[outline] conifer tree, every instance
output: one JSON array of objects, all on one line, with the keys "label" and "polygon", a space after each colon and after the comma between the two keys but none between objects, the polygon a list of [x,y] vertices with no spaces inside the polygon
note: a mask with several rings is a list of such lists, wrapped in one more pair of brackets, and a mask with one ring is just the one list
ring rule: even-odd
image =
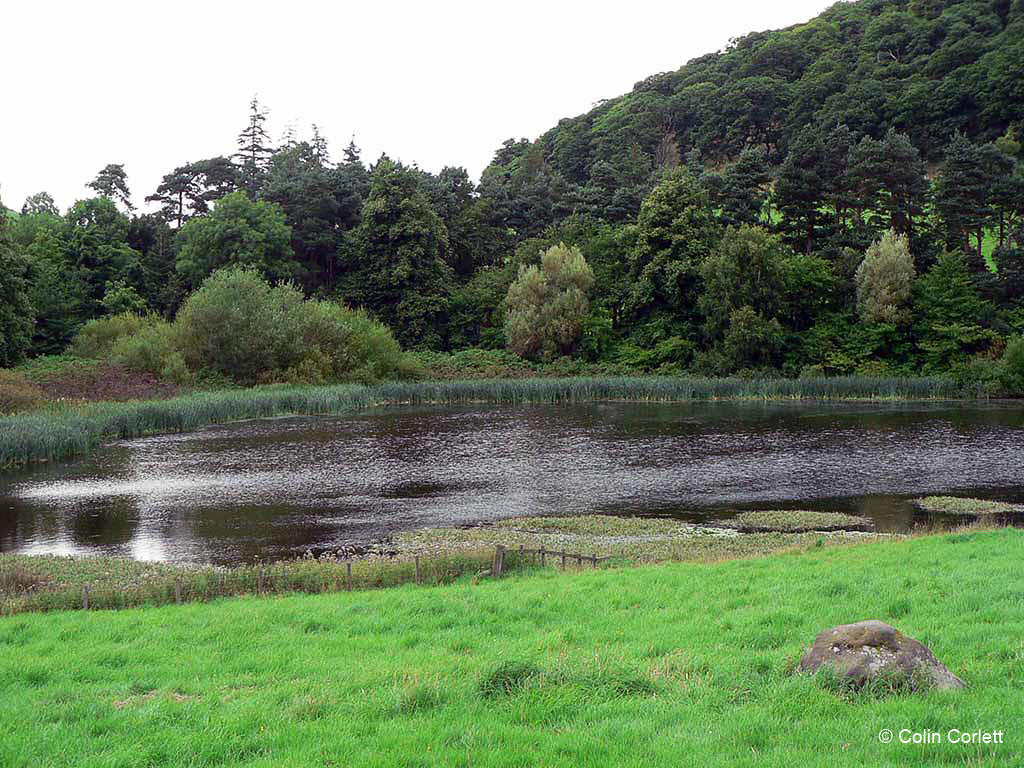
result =
[{"label": "conifer tree", "polygon": [[240,187],[246,191],[252,199],[258,199],[263,177],[273,152],[269,135],[264,125],[267,119],[267,113],[254,96],[250,103],[250,112],[248,124],[239,135],[237,139],[238,150],[233,157],[238,165],[240,172]]},{"label": "conifer tree", "polygon": [[95,191],[98,195],[122,204],[129,213],[134,210],[127,184],[127,178],[123,164],[107,164],[87,186]]}]

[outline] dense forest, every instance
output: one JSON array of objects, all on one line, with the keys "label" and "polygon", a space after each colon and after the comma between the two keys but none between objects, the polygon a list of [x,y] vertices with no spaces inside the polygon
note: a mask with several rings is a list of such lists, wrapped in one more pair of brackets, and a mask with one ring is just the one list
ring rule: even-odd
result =
[{"label": "dense forest", "polygon": [[[234,150],[172,169],[145,198],[150,213],[135,210],[124,165],[109,163],[88,185],[94,194],[61,213],[44,191],[0,218],[0,367],[63,352],[110,354],[104,335],[135,339],[123,362],[179,379],[209,369],[239,381],[269,380],[281,373],[314,381],[346,378],[337,339],[357,326],[381,344],[381,325],[424,359],[474,348],[537,361],[567,360],[608,370],[801,375],[953,373],[995,390],[1014,391],[1022,385],[1006,379],[1006,356],[1024,359],[1024,4],[1021,0],[860,0],[836,4],[807,24],[738,38],[725,49],[637,83],[631,92],[560,123],[536,140],[507,140],[475,185],[466,170],[450,166],[435,174],[382,157],[366,164],[354,142],[336,159],[315,125],[310,136],[271,140],[265,108],[254,99]],[[267,335],[232,356],[203,336],[221,330],[221,347],[239,343],[245,332],[217,305],[257,307],[270,319],[301,305],[308,316],[293,327],[294,354],[266,352],[262,371],[251,368]],[[396,357],[378,375],[401,374]]]}]

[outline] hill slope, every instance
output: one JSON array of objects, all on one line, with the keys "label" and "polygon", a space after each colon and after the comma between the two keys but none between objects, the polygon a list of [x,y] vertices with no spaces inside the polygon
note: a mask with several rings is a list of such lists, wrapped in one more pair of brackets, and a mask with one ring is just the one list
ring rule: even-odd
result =
[{"label": "hill slope", "polygon": [[708,160],[720,162],[736,156],[747,146],[762,147],[772,161],[779,162],[798,131],[807,124],[846,125],[856,133],[881,138],[890,127],[908,135],[925,157],[934,161],[956,130],[978,140],[993,140],[1024,119],[1024,4],[1019,0],[863,0],[835,5],[807,23],[780,30],[754,33],[734,41],[727,50],[696,58],[674,72],[654,75],[637,84],[631,93],[605,101],[586,114],[564,120],[537,140],[549,165],[570,183],[585,185],[603,162],[622,175],[637,161],[637,152],[654,165],[696,149]]}]

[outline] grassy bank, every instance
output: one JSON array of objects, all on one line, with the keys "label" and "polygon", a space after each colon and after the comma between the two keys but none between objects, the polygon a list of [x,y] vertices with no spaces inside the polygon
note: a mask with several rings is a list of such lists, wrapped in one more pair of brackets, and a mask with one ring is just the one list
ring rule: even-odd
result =
[{"label": "grassy bank", "polygon": [[[18,613],[76,609],[103,610],[173,603],[208,601],[223,597],[304,593],[311,594],[392,587],[405,584],[440,585],[489,570],[495,550],[478,548],[420,556],[418,566],[414,555],[342,559],[331,557],[307,558],[227,568],[156,563],[111,557],[77,557],[0,554],[0,616]],[[506,566],[510,571],[520,564],[514,552],[509,554]]]},{"label": "grassy bank", "polygon": [[376,386],[342,385],[322,387],[253,389],[195,393],[162,400],[59,406],[0,418],[0,467],[39,461],[63,459],[86,453],[104,440],[165,432],[185,432],[205,426],[246,419],[286,415],[336,414],[375,405],[493,403],[498,404],[559,403],[610,400],[645,402],[675,402],[728,399],[770,400],[775,399],[881,400],[940,399],[957,397],[960,391],[952,380],[934,377],[890,379],[859,377],[808,379],[709,379],[670,377],[610,377],[596,378],[450,381],[381,384]]},{"label": "grassy bank", "polygon": [[[1020,598],[1019,563],[1024,556],[1024,532],[1003,531],[911,538],[710,565],[680,564],[634,569],[529,572],[498,582],[261,600],[249,599],[104,613],[67,612],[0,618],[0,765],[9,766],[259,765],[264,766],[560,766],[607,765],[853,766],[1014,765],[1024,761],[1024,713],[1018,703],[1024,676],[1024,610]],[[970,687],[959,693],[890,696],[838,694],[814,678],[791,675],[793,666],[821,628],[870,617],[886,620],[928,644]],[[878,733],[903,730],[1003,730],[1004,744],[883,744]]]},{"label": "grassy bank", "polygon": [[[153,563],[113,557],[79,557],[0,554],[0,616],[26,612],[79,609],[100,610],[183,602],[208,601],[219,597],[333,592],[391,587],[407,584],[444,585],[464,577],[489,576],[496,545],[506,546],[505,571],[539,566],[538,548],[581,555],[579,562],[570,557],[564,563],[552,554],[543,563],[556,568],[598,567],[582,558],[590,556],[605,558],[600,567],[671,561],[718,561],[785,551],[860,542],[864,536],[769,533],[739,534],[728,529],[702,527],[671,520],[599,516],[516,518],[474,528],[431,528],[401,533],[361,558],[329,553],[273,563],[244,565],[230,568]],[[520,546],[535,552],[518,554]]]}]

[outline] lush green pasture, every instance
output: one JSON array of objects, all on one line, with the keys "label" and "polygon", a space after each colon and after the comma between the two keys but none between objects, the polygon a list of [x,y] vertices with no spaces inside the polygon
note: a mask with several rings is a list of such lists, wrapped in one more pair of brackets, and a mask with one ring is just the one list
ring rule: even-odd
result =
[{"label": "lush green pasture", "polygon": [[960,393],[953,380],[940,377],[904,378],[851,377],[800,379],[711,379],[676,377],[580,377],[559,379],[443,381],[383,384],[375,386],[345,385],[314,387],[264,388],[195,393],[162,400],[58,406],[0,418],[0,467],[27,462],[61,459],[86,453],[105,439],[133,437],[149,433],[190,431],[208,425],[245,419],[286,415],[336,414],[367,406],[392,404],[547,403],[617,400],[660,402],[723,399],[913,399],[958,397]]},{"label": "lush green pasture", "polygon": [[[1004,531],[930,536],[715,564],[676,564],[633,569],[527,573],[496,582],[268,599],[248,598],[115,612],[67,612],[0,618],[0,766],[435,766],[508,766],[703,765],[757,766],[1018,765],[1024,762],[1024,593],[1020,574],[1024,532]],[[820,629],[868,617],[885,619],[928,644],[969,686],[964,692],[888,697],[837,694],[814,678],[794,677],[790,669]],[[941,744],[882,744],[880,730],[940,731]],[[1002,745],[946,744],[950,729],[1004,731]]]}]

